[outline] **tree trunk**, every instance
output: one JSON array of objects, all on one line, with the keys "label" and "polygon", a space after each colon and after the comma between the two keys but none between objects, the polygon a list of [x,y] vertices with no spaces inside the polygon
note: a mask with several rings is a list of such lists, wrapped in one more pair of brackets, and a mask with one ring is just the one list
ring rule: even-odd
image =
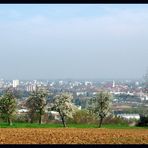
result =
[{"label": "tree trunk", "polygon": [[63,127],[66,127],[66,123],[64,117],[62,115],[61,117],[63,125]]},{"label": "tree trunk", "polygon": [[40,113],[39,120],[39,124],[42,124],[42,119],[43,115],[41,114]]},{"label": "tree trunk", "polygon": [[101,128],[103,120],[103,118],[100,118],[99,127],[100,128]]},{"label": "tree trunk", "polygon": [[30,123],[33,123],[34,119],[34,116],[31,112],[30,119]]},{"label": "tree trunk", "polygon": [[64,116],[59,109],[58,111],[62,121],[63,127],[66,127],[66,124]]},{"label": "tree trunk", "polygon": [[8,123],[11,127],[12,124],[12,121],[10,117],[8,117]]},{"label": "tree trunk", "polygon": [[32,120],[31,118],[30,123],[33,123],[33,119]]}]

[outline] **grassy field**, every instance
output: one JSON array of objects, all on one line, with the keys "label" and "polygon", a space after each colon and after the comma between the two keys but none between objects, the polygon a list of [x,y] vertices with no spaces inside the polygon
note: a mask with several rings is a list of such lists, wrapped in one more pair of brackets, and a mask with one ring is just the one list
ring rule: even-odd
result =
[{"label": "grassy field", "polygon": [[[62,128],[63,126],[62,124],[54,123],[47,124],[43,124],[39,125],[38,123],[14,123],[12,124],[14,125],[10,126],[6,123],[0,123],[0,128]],[[131,127],[130,126],[123,124],[105,124],[107,125],[102,125],[102,128],[106,128],[121,129],[141,129],[145,128],[143,129],[148,129],[148,127],[135,127],[137,126]],[[98,125],[88,124],[67,124],[67,127],[70,128],[98,128]]]}]

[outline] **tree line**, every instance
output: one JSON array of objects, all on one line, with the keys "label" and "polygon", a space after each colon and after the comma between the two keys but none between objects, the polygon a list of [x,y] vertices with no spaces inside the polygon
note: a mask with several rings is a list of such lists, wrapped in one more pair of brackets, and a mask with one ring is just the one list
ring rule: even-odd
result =
[{"label": "tree line", "polygon": [[[47,107],[47,99],[49,95],[49,93],[47,90],[36,87],[38,88],[30,94],[26,102],[26,106],[28,110],[28,115],[31,123],[35,122],[34,121],[36,113],[39,116],[38,121],[39,124],[42,124],[43,119],[43,115],[44,115],[46,111],[56,111],[58,112],[64,128],[65,126],[66,128],[66,119],[69,118],[73,118],[74,113],[78,111],[78,107],[73,103],[72,102],[73,97],[71,94],[67,93],[62,93],[54,96],[52,102],[48,108]],[[108,92],[104,91],[100,91],[102,92],[99,92],[93,97],[88,101],[88,112],[93,116],[97,118],[98,118],[98,127],[102,127],[101,126],[105,117],[109,115],[111,112],[112,99],[112,95]],[[13,90],[9,89],[7,89],[4,94],[0,97],[0,114],[1,118],[6,120],[9,125],[12,125],[12,121],[13,117],[17,112],[17,99],[16,95]]]}]

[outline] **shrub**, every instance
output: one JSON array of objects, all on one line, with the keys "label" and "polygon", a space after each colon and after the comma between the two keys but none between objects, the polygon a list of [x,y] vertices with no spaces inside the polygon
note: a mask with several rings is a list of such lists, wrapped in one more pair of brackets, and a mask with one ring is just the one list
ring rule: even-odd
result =
[{"label": "shrub", "polygon": [[92,115],[92,114],[87,111],[89,110],[82,109],[84,110],[80,110],[78,111],[74,114],[72,119],[68,119],[68,122],[71,123],[79,124],[83,124],[87,123],[88,124],[97,123],[98,122],[94,115]]},{"label": "shrub", "polygon": [[[8,118],[6,114],[0,114],[0,121],[3,122],[7,122],[8,120]],[[14,114],[12,115],[11,116],[11,120],[14,121],[16,120],[16,115]]]},{"label": "shrub", "polygon": [[128,120],[125,119],[120,117],[114,116],[109,116],[105,118],[103,122],[105,124],[122,124],[127,125],[128,124]]},{"label": "shrub", "polygon": [[137,122],[137,126],[148,126],[148,116],[146,116],[140,115],[140,119],[138,123]]},{"label": "shrub", "polygon": [[[15,122],[23,122],[21,123],[26,122],[30,122],[30,119],[29,115],[24,113],[25,114],[18,114],[16,117]],[[49,117],[47,113],[45,113],[43,117],[43,123],[49,123]],[[38,116],[38,114],[34,114],[34,121],[33,119],[34,123],[38,123],[39,114]]]},{"label": "shrub", "polygon": [[16,114],[15,122],[24,123],[25,122],[29,122],[29,119],[27,114],[18,114],[17,116]]}]

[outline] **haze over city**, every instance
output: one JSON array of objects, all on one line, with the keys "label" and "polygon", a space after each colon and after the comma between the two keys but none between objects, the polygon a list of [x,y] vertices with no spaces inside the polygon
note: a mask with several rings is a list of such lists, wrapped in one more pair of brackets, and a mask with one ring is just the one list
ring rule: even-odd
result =
[{"label": "haze over city", "polygon": [[18,4],[16,5],[0,4],[0,38],[1,42],[0,47],[0,78],[9,79],[46,79],[69,78],[87,78],[98,79],[102,78],[106,79],[135,78],[142,78],[147,68],[147,58],[148,52],[147,48],[148,42],[147,43],[148,33],[148,4],[141,5],[131,4],[114,5],[108,4],[61,4],[40,4],[36,5]]}]

